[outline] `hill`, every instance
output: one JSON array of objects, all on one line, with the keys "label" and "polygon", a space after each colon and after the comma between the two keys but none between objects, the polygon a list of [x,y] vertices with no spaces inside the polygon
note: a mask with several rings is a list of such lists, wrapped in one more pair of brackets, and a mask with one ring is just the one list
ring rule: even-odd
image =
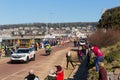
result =
[{"label": "hill", "polygon": [[109,29],[107,28],[117,29],[118,30],[119,29],[120,31],[120,6],[118,7],[112,8],[105,11],[101,17],[101,18],[98,23],[98,28],[104,28]]},{"label": "hill", "polygon": [[35,27],[33,26],[37,27],[41,28],[39,27],[44,27],[48,26],[49,27],[54,27],[52,28],[57,27],[80,27],[78,26],[83,27],[85,27],[90,25],[91,26],[96,27],[97,23],[98,22],[70,22],[66,23],[30,23],[26,24],[28,23],[24,24],[12,24],[4,25],[0,25],[0,28],[3,29],[13,28],[18,27]]}]

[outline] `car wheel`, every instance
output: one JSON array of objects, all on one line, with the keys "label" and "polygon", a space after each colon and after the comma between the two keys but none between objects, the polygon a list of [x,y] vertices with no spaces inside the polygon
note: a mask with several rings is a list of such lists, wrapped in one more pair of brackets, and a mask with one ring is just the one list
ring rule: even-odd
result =
[{"label": "car wheel", "polygon": [[29,57],[27,57],[25,62],[28,63],[29,59]]},{"label": "car wheel", "polygon": [[34,62],[35,60],[35,54],[32,59]]},{"label": "car wheel", "polygon": [[13,64],[14,63],[11,59],[10,63]]}]

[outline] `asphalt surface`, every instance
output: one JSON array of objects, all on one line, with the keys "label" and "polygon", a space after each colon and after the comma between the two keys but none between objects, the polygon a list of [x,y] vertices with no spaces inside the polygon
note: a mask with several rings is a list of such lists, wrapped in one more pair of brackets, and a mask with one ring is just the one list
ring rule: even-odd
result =
[{"label": "asphalt surface", "polygon": [[67,45],[58,47],[54,47],[52,52],[51,55],[47,56],[45,56],[45,52],[44,49],[42,49],[36,52],[36,59],[35,61],[31,61],[27,63],[19,63],[11,64],[9,61],[11,60],[8,58],[2,60],[1,58],[0,63],[0,80],[23,80],[26,75],[28,75],[28,71],[31,69],[34,69],[35,74],[38,75],[41,80],[45,80],[44,79],[47,75],[49,70],[53,68],[55,64],[56,65],[57,64],[64,65],[65,61],[65,53],[69,50],[72,45],[73,44],[69,44]]}]

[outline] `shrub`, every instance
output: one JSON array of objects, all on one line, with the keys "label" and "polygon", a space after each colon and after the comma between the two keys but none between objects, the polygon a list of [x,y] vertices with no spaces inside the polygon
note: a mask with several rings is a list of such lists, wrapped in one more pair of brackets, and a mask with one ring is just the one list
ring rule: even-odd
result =
[{"label": "shrub", "polygon": [[120,36],[119,38],[120,32],[120,31],[117,31],[110,29],[106,31],[102,30],[104,29],[100,29],[95,32],[95,33],[88,37],[88,39],[91,43],[99,46],[100,47],[106,47],[114,44],[118,42],[119,40],[120,42]]}]

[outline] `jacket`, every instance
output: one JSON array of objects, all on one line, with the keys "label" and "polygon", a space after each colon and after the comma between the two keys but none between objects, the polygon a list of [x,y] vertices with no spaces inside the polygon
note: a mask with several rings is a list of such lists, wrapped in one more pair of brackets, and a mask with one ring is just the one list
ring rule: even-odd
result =
[{"label": "jacket", "polygon": [[63,70],[61,71],[56,73],[56,80],[64,80],[64,71]]},{"label": "jacket", "polygon": [[108,80],[107,77],[107,72],[105,68],[104,67],[100,67],[99,72],[99,80]]},{"label": "jacket", "polygon": [[23,79],[26,80],[39,80],[38,76],[37,76],[33,74],[29,74],[28,76]]},{"label": "jacket", "polygon": [[103,54],[97,46],[94,46],[93,50],[92,50],[97,57],[102,57],[103,55]]}]

